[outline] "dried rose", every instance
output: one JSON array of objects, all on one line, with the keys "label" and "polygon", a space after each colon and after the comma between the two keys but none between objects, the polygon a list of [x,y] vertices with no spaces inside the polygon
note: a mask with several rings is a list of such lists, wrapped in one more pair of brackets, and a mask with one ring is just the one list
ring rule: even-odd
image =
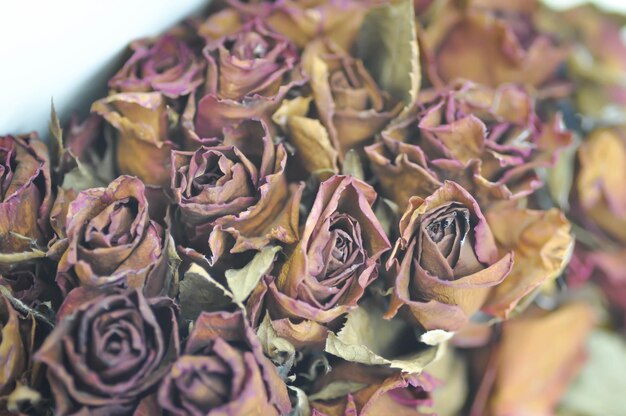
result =
[{"label": "dried rose", "polygon": [[[402,104],[380,89],[365,67],[362,61],[354,58],[329,40],[318,40],[309,44],[303,55],[303,68],[308,77],[312,93],[311,98],[299,97],[292,100],[285,100],[273,117],[274,121],[282,127],[295,149],[298,161],[310,174],[325,171],[338,172],[338,164],[349,150],[361,150],[363,146],[372,142],[374,138],[401,110]],[[312,99],[315,104],[314,108],[309,104]]]},{"label": "dried rose", "polygon": [[[427,408],[433,405],[432,392],[439,383],[426,373],[409,375],[387,369],[342,362],[332,368],[329,374],[316,381],[315,392],[310,396],[316,399],[311,401],[312,415],[325,416],[371,416],[383,414],[390,414],[402,416],[416,416],[432,414],[428,411],[419,411],[421,407]],[[333,382],[336,387],[342,384],[352,387],[353,392],[333,398],[316,398],[322,396],[334,396],[332,388]]]},{"label": "dried rose", "polygon": [[117,130],[116,156],[117,166],[120,173],[138,176],[146,185],[166,186],[169,182],[169,173],[170,151],[176,147],[170,119],[178,118],[173,109],[167,105],[165,97],[160,92],[138,92],[134,93],[122,93],[114,94],[92,103],[91,111],[100,115]]},{"label": "dried rose", "polygon": [[11,392],[22,375],[27,370],[28,356],[26,341],[23,337],[23,333],[20,328],[21,324],[21,318],[19,314],[5,296],[0,296],[0,329],[1,333],[0,342],[0,367],[3,369],[0,372],[0,397]]},{"label": "dried rose", "polygon": [[579,148],[578,153],[580,168],[576,180],[575,207],[579,212],[580,221],[590,229],[616,240],[621,244],[626,244],[626,188],[622,185],[626,174],[626,137],[621,129],[599,129],[592,132]]},{"label": "dried rose", "polygon": [[432,82],[437,82],[440,77],[444,84],[458,78],[468,79],[485,85],[496,86],[508,82],[536,87],[542,86],[547,81],[554,77],[558,67],[567,58],[568,49],[557,45],[548,35],[539,32],[533,20],[540,5],[535,1],[493,2],[470,1],[460,3],[464,5],[460,7],[451,2],[441,10],[438,16],[422,35],[422,50],[431,66],[429,74]]},{"label": "dried rose", "polygon": [[492,232],[477,203],[468,192],[455,183],[446,181],[444,185],[427,198],[413,197],[400,222],[400,236],[387,263],[389,283],[393,288],[391,304],[386,316],[390,319],[402,308],[426,329],[456,330],[463,326],[475,312],[482,307],[492,288],[502,282],[511,270],[514,256],[510,253],[500,255]]},{"label": "dried rose", "polygon": [[241,312],[217,312],[211,313],[203,312],[197,319],[183,355],[174,364],[162,383],[158,393],[159,404],[172,415],[238,415],[248,414],[271,415],[287,414],[291,409],[286,386],[279,376],[272,362],[263,355],[261,344]]},{"label": "dried rose", "polygon": [[[277,279],[269,283],[269,307],[272,319],[293,318],[297,323],[303,319],[313,321],[309,332],[317,332],[323,338],[324,326],[356,307],[366,288],[378,275],[379,257],[390,248],[389,242],[371,207],[377,197],[375,191],[364,182],[349,176],[334,176],[321,184],[298,244],[290,254]],[[285,319],[278,322],[290,326],[289,320]]]},{"label": "dried rose", "polygon": [[65,294],[76,286],[99,287],[119,285],[143,289],[147,296],[154,296],[168,291],[168,252],[169,236],[162,226],[150,219],[143,184],[139,179],[127,176],[121,176],[115,180],[106,188],[94,188],[83,191],[69,204],[66,222],[67,248],[59,261],[56,280]]},{"label": "dried rose", "polygon": [[[575,377],[585,359],[585,347],[587,336],[593,325],[594,313],[589,305],[582,303],[565,304],[553,312],[529,314],[504,323],[495,366],[492,370],[496,372],[495,391],[491,394],[489,403],[492,414],[502,415],[509,414],[528,414],[541,415],[553,414],[557,405],[570,381]],[[546,340],[549,340],[550,348],[545,348]]]},{"label": "dried rose", "polygon": [[162,93],[166,97],[174,99],[187,95],[195,91],[204,82],[204,63],[196,57],[193,51],[185,41],[172,34],[167,34],[155,40],[141,40],[131,43],[133,54],[120,70],[109,82],[109,87],[119,92],[150,92],[154,91]]},{"label": "dried rose", "polygon": [[270,3],[263,0],[257,0],[248,2],[237,0],[228,0],[226,1],[246,18],[255,17],[261,18],[269,27],[283,35],[302,48],[316,38],[325,37],[337,43],[344,49],[351,49],[354,44],[365,15],[373,2],[369,1],[341,0],[286,0]]},{"label": "dried rose", "polygon": [[[284,173],[287,155],[283,146],[274,144],[263,122],[250,121],[224,129],[224,142],[213,145],[202,146],[194,152],[173,151],[172,156],[171,186],[178,209],[178,218],[185,232],[181,237],[182,245],[196,250],[215,260],[228,250],[234,253],[261,248],[273,239],[292,244],[298,236],[298,213],[301,188],[296,185],[288,185]],[[234,241],[232,248],[226,236],[231,236]]]},{"label": "dried rose", "polygon": [[47,365],[47,375],[56,403],[56,414],[63,415],[82,413],[87,414],[125,414],[133,409],[143,395],[156,385],[169,369],[179,352],[177,309],[171,299],[163,297],[146,299],[139,290],[109,292],[103,291],[89,291],[83,288],[77,288],[68,295],[57,317],[57,325],[36,354],[34,359]]},{"label": "dried rose", "polygon": [[384,140],[365,149],[374,173],[381,183],[381,193],[403,207],[408,203],[407,196],[414,195],[426,197],[441,180],[447,179],[457,182],[470,191],[482,205],[498,200],[524,197],[534,191],[541,183],[534,169],[552,165],[559,150],[571,143],[571,133],[563,129],[559,116],[549,123],[542,122],[534,111],[534,102],[525,91],[511,85],[505,85],[494,89],[470,83],[453,84],[442,91],[423,91],[419,105],[383,132]]},{"label": "dried rose", "polygon": [[277,33],[269,31],[259,20],[254,20],[241,27],[239,31],[208,44],[203,52],[208,62],[208,74],[203,96],[198,103],[195,124],[196,133],[202,138],[216,137],[222,134],[223,127],[233,123],[253,118],[268,118],[291,88],[304,82],[298,66],[299,57],[294,45]]},{"label": "dried rose", "polygon": [[32,249],[44,249],[50,237],[50,229],[48,218],[52,205],[50,166],[47,147],[38,138],[34,132],[30,135],[18,136],[0,136],[0,270],[8,268],[20,261],[42,256],[43,252]]}]

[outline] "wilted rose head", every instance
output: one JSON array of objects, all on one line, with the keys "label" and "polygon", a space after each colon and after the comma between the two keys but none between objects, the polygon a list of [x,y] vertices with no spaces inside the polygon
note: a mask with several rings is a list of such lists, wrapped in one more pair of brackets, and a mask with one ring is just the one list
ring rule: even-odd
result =
[{"label": "wilted rose head", "polygon": [[91,291],[78,287],[67,296],[57,316],[57,325],[36,354],[35,359],[47,365],[47,375],[55,400],[57,415],[65,415],[83,412],[90,414],[124,414],[132,411],[142,396],[159,382],[169,369],[179,352],[177,309],[172,300],[166,297],[146,299],[140,291]]},{"label": "wilted rose head", "polygon": [[314,39],[325,37],[340,45],[344,49],[351,49],[354,44],[366,13],[371,6],[372,1],[340,0],[287,0],[272,2],[257,0],[250,1],[234,0],[227,0],[229,4],[246,18],[254,17],[261,18],[269,27],[285,36],[302,49]]},{"label": "wilted rose head", "polygon": [[[349,176],[334,176],[321,184],[298,245],[293,249],[276,280],[269,282],[268,301],[272,319],[293,318],[297,322],[303,319],[313,321],[312,326],[320,332],[319,337],[323,339],[324,326],[354,308],[369,284],[378,277],[378,265],[380,256],[391,247],[388,240],[371,207],[377,197],[375,191],[364,182]],[[289,319],[283,319],[282,324],[290,326]]]},{"label": "wilted rose head", "polygon": [[591,230],[615,240],[622,244],[626,244],[626,188],[622,185],[626,174],[626,137],[624,132],[617,128],[615,129],[600,129],[593,131],[581,145],[578,151],[578,158],[580,166],[576,179],[576,191],[573,195],[574,204],[579,220]]},{"label": "wilted rose head", "polygon": [[160,405],[167,411],[174,415],[242,415],[246,414],[275,415],[286,414],[291,409],[286,386],[279,376],[272,362],[264,355],[259,341],[242,313],[215,312],[211,313],[203,312],[197,319],[187,343],[185,353],[175,362],[159,388],[158,399]]},{"label": "wilted rose head", "polygon": [[294,242],[298,233],[298,211],[301,192],[297,185],[288,185],[284,172],[287,155],[284,146],[274,144],[264,123],[253,120],[225,129],[223,142],[202,146],[198,150],[188,152],[176,151],[172,152],[171,188],[178,208],[178,219],[182,227],[182,245],[198,251],[215,260],[226,251],[237,252],[261,248],[274,239],[288,243]]},{"label": "wilted rose head", "polygon": [[120,92],[159,92],[169,98],[175,99],[190,94],[204,82],[204,63],[194,52],[186,42],[173,34],[167,34],[155,40],[140,40],[132,43],[133,54],[120,70],[109,80],[109,87]]},{"label": "wilted rose head", "polygon": [[392,301],[386,317],[393,317],[402,307],[426,329],[455,330],[463,326],[474,313],[482,307],[492,288],[502,282],[510,272],[513,262],[512,252],[500,257],[493,234],[477,203],[468,192],[455,183],[446,181],[442,187],[425,199],[418,197],[411,198],[409,205],[400,222],[400,236],[387,263],[388,284],[393,288]]},{"label": "wilted rose head", "polygon": [[539,32],[533,20],[539,8],[538,1],[523,1],[506,2],[477,1],[461,2],[448,2],[446,7],[441,8],[440,14],[425,31],[422,37],[422,49],[429,67],[428,72],[432,83],[447,83],[459,78],[473,81],[494,87],[504,83],[510,83],[539,87],[554,77],[559,66],[567,57],[569,50],[556,44],[548,35]]},{"label": "wilted rose head", "polygon": [[42,257],[33,248],[44,251],[51,233],[48,218],[52,204],[50,162],[46,145],[38,139],[37,134],[19,136],[0,136],[0,270],[8,268],[23,260],[36,257]]},{"label": "wilted rose head", "polygon": [[92,188],[81,192],[69,205],[66,222],[67,248],[59,261],[56,280],[65,294],[78,285],[90,287],[120,286],[142,288],[148,296],[168,293],[169,288],[168,275],[168,248],[170,237],[160,224],[150,219],[144,185],[137,177],[121,176],[115,180],[106,188]]},{"label": "wilted rose head", "polygon": [[112,126],[117,130],[116,153],[117,167],[120,173],[136,176],[148,185],[165,186],[169,183],[169,171],[170,153],[172,149],[177,147],[174,140],[174,132],[173,119],[179,119],[173,108],[168,105],[164,96],[158,92],[129,92],[113,94],[97,101],[92,104],[91,111],[100,115]]},{"label": "wilted rose head", "polygon": [[268,118],[279,105],[281,100],[291,88],[304,82],[298,65],[299,57],[294,45],[282,36],[266,28],[260,21],[255,19],[242,26],[237,32],[210,43],[203,51],[208,64],[207,78],[204,90],[204,96],[199,100],[195,122],[196,133],[202,138],[220,136],[225,126],[252,118]]},{"label": "wilted rose head", "polygon": [[[557,116],[551,123],[543,123],[534,111],[534,102],[524,90],[511,85],[504,85],[494,89],[470,83],[452,84],[443,91],[424,91],[421,95],[421,101],[414,109],[383,132],[384,140],[366,149],[375,175],[380,178],[382,193],[402,207],[406,206],[406,195],[427,196],[438,181],[446,179],[457,182],[470,191],[484,205],[493,201],[527,196],[541,185],[534,168],[551,166],[554,162],[556,153],[571,142],[571,133],[565,130]],[[395,182],[398,174],[407,176],[401,185]],[[418,175],[419,180],[409,181],[413,174]],[[400,145],[393,141],[405,142]]]}]

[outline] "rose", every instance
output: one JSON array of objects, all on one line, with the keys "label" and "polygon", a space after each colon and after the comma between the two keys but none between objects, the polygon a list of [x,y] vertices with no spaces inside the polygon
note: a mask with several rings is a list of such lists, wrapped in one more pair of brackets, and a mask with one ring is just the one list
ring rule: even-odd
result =
[{"label": "rose", "polygon": [[488,5],[474,5],[470,2],[461,6],[450,3],[440,11],[441,15],[436,17],[426,30],[422,37],[422,50],[429,65],[428,74],[432,83],[449,82],[458,78],[468,79],[486,85],[495,86],[505,83],[513,83],[538,87],[544,84],[554,76],[559,65],[567,58],[569,51],[565,48],[555,45],[548,35],[539,32],[533,22],[538,9],[537,2],[500,3],[496,6],[493,1]]},{"label": "rose", "polygon": [[[489,361],[493,364],[485,370],[495,376],[494,387],[489,398],[489,410],[486,414],[553,414],[569,383],[574,380],[585,360],[586,341],[595,321],[594,312],[590,305],[580,302],[571,302],[563,305],[549,313],[536,310],[504,323],[496,357]],[[550,343],[550,353],[536,353],[545,349],[547,339]]]},{"label": "rose", "polygon": [[253,17],[261,18],[270,27],[294,42],[297,46],[302,48],[317,38],[325,37],[340,45],[344,49],[351,49],[354,44],[365,15],[373,2],[365,1],[343,0],[284,0],[271,4],[259,0],[248,2],[237,0],[227,0],[229,4],[246,18]]},{"label": "rose", "polygon": [[383,132],[383,141],[366,148],[372,170],[381,183],[380,192],[386,197],[391,199],[402,208],[406,207],[408,195],[428,196],[441,180],[448,179],[456,182],[470,191],[483,206],[498,200],[522,198],[532,193],[541,183],[534,169],[552,166],[559,151],[571,143],[571,134],[564,129],[558,116],[550,123],[543,123],[534,112],[534,102],[526,92],[514,86],[506,85],[494,89],[470,83],[451,84],[442,91],[422,91],[420,104]]},{"label": "rose", "polygon": [[[290,142],[296,149],[295,158],[307,173],[338,172],[338,166],[348,151],[352,150],[361,151],[364,145],[372,143],[373,139],[401,110],[402,105],[380,89],[365,67],[362,61],[354,58],[329,40],[317,40],[307,46],[303,55],[303,68],[308,77],[312,93],[312,97],[297,97],[292,100],[285,100],[272,119],[282,127]],[[316,106],[309,105],[312,99]]]},{"label": "rose", "polygon": [[[431,407],[433,403],[432,393],[439,383],[426,373],[407,375],[397,371],[345,362],[340,362],[337,366],[333,366],[332,371],[315,382],[314,392],[310,397],[316,399],[311,401],[312,415],[323,416],[371,416],[383,414],[413,415],[418,416],[424,414],[417,409],[421,406]],[[322,396],[326,387],[330,387],[332,383],[338,384],[345,383],[354,386],[355,391],[338,397],[322,398],[315,398]],[[327,393],[336,393],[330,388]]]},{"label": "rose", "polygon": [[58,264],[56,280],[65,294],[79,284],[83,286],[96,287],[119,285],[143,289],[148,297],[169,291],[168,256],[169,235],[162,226],[150,219],[143,184],[139,179],[127,176],[121,176],[115,180],[106,188],[92,188],[81,192],[69,205],[66,222],[67,247]]},{"label": "rose", "polygon": [[160,92],[167,97],[174,99],[190,94],[203,83],[204,63],[195,54],[186,42],[173,34],[167,34],[155,40],[140,40],[132,43],[133,54],[120,70],[109,80],[109,87],[120,92]]},{"label": "rose", "polygon": [[247,414],[272,415],[287,414],[291,409],[286,386],[279,376],[271,361],[263,355],[261,344],[241,312],[217,312],[211,313],[203,312],[196,320],[192,333],[187,342],[185,353],[174,364],[162,383],[158,393],[159,404],[172,415],[232,415]]},{"label": "rose", "polygon": [[270,31],[258,20],[254,20],[241,27],[239,31],[208,44],[204,51],[208,64],[208,74],[203,97],[199,100],[195,122],[196,133],[202,138],[221,136],[223,127],[246,119],[269,117],[278,106],[283,98],[291,88],[304,82],[298,66],[299,56],[293,44],[279,34]]},{"label": "rose", "polygon": [[626,174],[626,140],[623,132],[619,129],[599,129],[592,132],[578,149],[578,156],[580,167],[576,180],[576,190],[573,200],[577,215],[580,221],[590,229],[607,238],[615,240],[621,244],[626,244],[626,191],[623,185],[623,179]]},{"label": "rose", "polygon": [[42,143],[35,133],[24,136],[0,136],[0,271],[8,268],[20,261],[42,256],[43,252],[32,249],[34,248],[44,248],[50,237],[50,229],[48,218],[52,205],[50,166],[47,147]]},{"label": "rose", "polygon": [[20,328],[22,319],[9,300],[3,294],[0,298],[0,365],[2,369],[0,373],[0,395],[7,395],[13,390],[15,384],[26,370],[29,358],[26,343],[28,339],[24,339],[23,334],[28,334],[28,330],[24,333]]},{"label": "rose", "polygon": [[82,411],[88,414],[125,414],[134,408],[141,397],[159,382],[178,355],[179,349],[177,317],[178,311],[171,299],[163,297],[146,299],[140,291],[90,291],[78,287],[67,296],[57,316],[57,325],[35,355],[34,359],[47,365],[47,375],[56,404],[56,414],[61,415],[75,414]]},{"label": "rose", "polygon": [[168,105],[164,96],[160,92],[136,93],[123,93],[113,94],[97,101],[92,104],[91,111],[100,115],[117,130],[116,157],[117,167],[120,173],[139,177],[146,185],[165,186],[169,181],[169,163],[171,150],[176,147],[173,120],[178,118],[178,113]]},{"label": "rose", "polygon": [[[271,239],[289,243],[295,242],[298,234],[298,213],[301,188],[296,185],[288,186],[284,172],[287,155],[283,146],[274,144],[263,122],[249,121],[224,130],[224,141],[218,144],[203,146],[194,152],[173,151],[172,157],[171,187],[178,210],[178,217],[184,233],[181,238],[181,244],[203,253],[210,251],[210,257],[215,261],[229,248],[232,253],[263,248]],[[231,248],[226,236],[231,236],[234,241]]]},{"label": "rose", "polygon": [[[321,184],[307,220],[300,241],[290,254],[277,279],[269,282],[268,303],[272,318],[280,321],[274,324],[289,327],[294,324],[287,318],[293,318],[298,322],[304,319],[312,321],[307,336],[310,341],[314,332],[318,335],[317,341],[324,341],[325,326],[356,307],[366,288],[378,275],[378,261],[381,255],[391,247],[388,240],[371,207],[377,197],[375,191],[364,182],[349,176],[334,176]],[[297,331],[289,331],[285,336],[298,336]]]},{"label": "rose", "polygon": [[469,193],[454,182],[446,181],[441,188],[425,199],[414,197],[410,199],[409,206],[400,220],[400,235],[387,263],[389,285],[393,288],[391,302],[386,318],[393,317],[401,307],[426,329],[456,330],[463,326],[475,312],[483,306],[492,288],[502,282],[512,269],[513,257],[510,252],[500,257],[493,234],[478,205]]}]

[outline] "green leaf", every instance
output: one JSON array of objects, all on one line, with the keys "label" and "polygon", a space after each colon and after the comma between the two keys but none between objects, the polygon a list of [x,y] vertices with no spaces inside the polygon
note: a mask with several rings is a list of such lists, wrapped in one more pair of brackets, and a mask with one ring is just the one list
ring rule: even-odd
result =
[{"label": "green leaf", "polygon": [[570,386],[561,405],[563,414],[580,414],[590,416],[623,415],[626,408],[626,343],[620,335],[603,330],[595,330],[591,335],[588,342],[588,360],[576,379]]},{"label": "green leaf", "polygon": [[270,269],[273,264],[276,253],[282,249],[278,246],[266,246],[259,252],[255,256],[248,264],[241,269],[232,269],[225,272],[226,281],[233,295],[234,302],[243,303],[258,284],[261,279]]},{"label": "green leaf", "polygon": [[190,266],[179,286],[179,299],[181,307],[181,317],[186,320],[195,320],[202,311],[214,311],[227,309],[233,305],[232,295],[230,291],[210,276],[205,269],[195,263]]},{"label": "green leaf", "polygon": [[407,108],[416,100],[421,80],[419,53],[417,41],[414,8],[412,0],[403,0],[394,2],[383,7],[374,7],[367,15],[361,29],[357,43],[357,53],[373,76],[380,87],[399,100],[404,102]]},{"label": "green leaf", "polygon": [[436,359],[439,347],[429,347],[424,345],[421,349],[417,344],[414,352],[407,353],[398,352],[398,348],[403,349],[410,340],[408,336],[412,329],[400,319],[388,320],[383,319],[384,310],[372,302],[366,302],[348,314],[345,325],[337,334],[330,332],[326,342],[325,351],[349,361],[370,365],[386,365],[410,373],[420,373],[425,367]]}]

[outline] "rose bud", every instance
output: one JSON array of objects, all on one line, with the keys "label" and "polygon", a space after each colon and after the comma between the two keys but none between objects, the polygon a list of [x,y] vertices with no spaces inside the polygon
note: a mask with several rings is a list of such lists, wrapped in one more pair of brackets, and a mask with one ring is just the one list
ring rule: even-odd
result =
[{"label": "rose bud", "polygon": [[427,198],[414,197],[410,199],[409,206],[400,220],[400,236],[386,265],[389,284],[393,289],[391,303],[385,318],[391,319],[402,308],[427,330],[438,329],[453,331],[462,327],[476,311],[482,307],[492,288],[502,282],[510,272],[513,264],[513,254],[509,253],[500,256],[492,232],[477,203],[467,191],[454,182],[446,181],[443,186]]},{"label": "rose bud", "polygon": [[[259,250],[273,240],[291,243],[296,241],[298,233],[298,215],[301,186],[287,184],[284,170],[287,156],[284,146],[274,144],[264,123],[256,121],[248,121],[237,126],[225,128],[223,143],[203,146],[194,152],[173,151],[172,157],[171,187],[178,210],[178,219],[182,226],[181,245],[204,254],[213,261],[229,250],[234,253],[255,249]],[[234,240],[231,247],[228,236]]]},{"label": "rose bud", "polygon": [[203,312],[197,319],[183,355],[174,364],[162,383],[158,393],[159,404],[171,415],[245,415],[249,414],[268,415],[278,415],[290,413],[291,406],[285,385],[271,361],[263,355],[262,347],[259,340],[242,313],[217,312],[211,313]]},{"label": "rose bud", "polygon": [[525,315],[504,323],[494,368],[490,369],[495,372],[494,391],[491,392],[489,406],[491,411],[486,413],[497,415],[546,415],[553,414],[567,387],[577,374],[586,358],[585,349],[587,338],[595,320],[593,311],[590,305],[579,302],[564,305],[547,314],[529,310]]},{"label": "rose bud", "polygon": [[626,188],[622,185],[626,174],[626,137],[620,129],[600,129],[591,133],[578,150],[578,158],[581,166],[576,179],[576,190],[574,204],[581,222],[589,229],[616,241],[622,244],[626,244]]},{"label": "rose bud", "polygon": [[178,115],[167,104],[164,96],[160,92],[140,93],[124,93],[114,94],[92,103],[91,111],[100,115],[112,126],[117,130],[116,156],[117,166],[120,173],[137,176],[147,185],[164,186],[169,183],[169,173],[170,151],[175,147],[173,129],[171,125],[173,119],[177,119]]},{"label": "rose bud", "polygon": [[[356,307],[366,288],[378,275],[379,257],[390,248],[389,242],[371,207],[377,197],[372,187],[361,181],[349,176],[334,176],[321,184],[307,220],[300,241],[290,254],[277,279],[269,282],[268,305],[272,319],[279,320],[278,324],[291,327],[290,320],[280,318],[292,318],[298,322],[304,319],[311,321],[311,332],[318,333],[318,341],[324,341],[325,326]],[[295,333],[283,335],[289,337],[299,335]]]},{"label": "rose bud", "polygon": [[225,126],[247,119],[269,118],[292,87],[303,84],[304,80],[298,67],[299,57],[294,45],[281,35],[270,31],[258,20],[254,20],[241,27],[239,31],[208,44],[203,53],[208,63],[208,74],[203,97],[198,102],[195,126],[197,134],[202,138],[220,136]]},{"label": "rose bud", "polygon": [[[406,207],[408,195],[427,197],[439,180],[448,179],[456,182],[471,192],[483,206],[497,200],[522,198],[533,192],[541,183],[535,171],[536,167],[548,167],[554,164],[559,151],[571,143],[571,133],[564,129],[558,115],[551,123],[543,123],[534,112],[534,102],[526,92],[514,86],[506,85],[494,89],[469,83],[451,84],[446,90],[426,90],[421,93],[421,103],[383,132],[384,140],[366,149],[374,173],[381,183],[380,191],[385,197],[390,198],[401,207]],[[396,180],[399,176],[407,178],[400,184]],[[417,175],[418,180],[410,180],[412,175]],[[400,145],[393,141],[405,142]]]},{"label": "rose bud", "polygon": [[159,92],[169,98],[175,99],[190,94],[204,82],[204,62],[197,58],[193,51],[185,41],[171,34],[167,34],[155,40],[141,40],[131,43],[133,54],[120,70],[109,82],[109,87],[120,92]]},{"label": "rose bud", "polygon": [[51,237],[51,233],[48,218],[52,205],[50,164],[46,145],[38,139],[37,135],[34,133],[29,136],[0,136],[0,271],[11,267],[18,262],[32,258],[44,256],[42,251]]},{"label": "rose bud", "polygon": [[473,4],[479,2],[457,2],[465,4],[459,7],[451,2],[441,10],[440,14],[426,30],[421,38],[422,46],[426,61],[430,64],[429,75],[433,83],[447,83],[458,78],[466,79],[494,87],[504,83],[512,83],[537,87],[541,86],[554,77],[558,68],[565,60],[569,53],[568,49],[557,45],[548,35],[539,32],[533,21],[539,9],[539,3],[535,1],[523,2],[491,2],[487,5]]},{"label": "rose bud", "polygon": [[67,247],[58,264],[56,280],[65,294],[78,285],[90,287],[120,286],[142,288],[147,296],[154,296],[167,293],[169,289],[168,274],[168,248],[170,237],[160,224],[150,219],[144,185],[139,179],[127,176],[121,176],[115,180],[106,188],[92,188],[81,192],[69,205],[66,222]]},{"label": "rose bud", "polygon": [[146,299],[140,291],[90,291],[78,287],[67,296],[57,316],[57,325],[36,354],[34,359],[47,365],[47,375],[56,404],[56,415],[81,414],[126,414],[132,411],[142,396],[156,385],[167,372],[179,353],[177,308],[171,299],[163,297]]},{"label": "rose bud", "polygon": [[[314,392],[310,397],[316,399],[311,401],[312,415],[325,416],[372,416],[384,414],[389,414],[407,416],[417,416],[431,414],[433,412],[419,409],[432,407],[433,403],[432,393],[439,383],[426,373],[408,375],[397,371],[352,363],[340,362],[337,366],[333,366],[331,372],[315,382]],[[364,387],[343,396],[327,399],[315,398],[324,391],[325,387],[329,386],[333,383],[344,383]]]}]

